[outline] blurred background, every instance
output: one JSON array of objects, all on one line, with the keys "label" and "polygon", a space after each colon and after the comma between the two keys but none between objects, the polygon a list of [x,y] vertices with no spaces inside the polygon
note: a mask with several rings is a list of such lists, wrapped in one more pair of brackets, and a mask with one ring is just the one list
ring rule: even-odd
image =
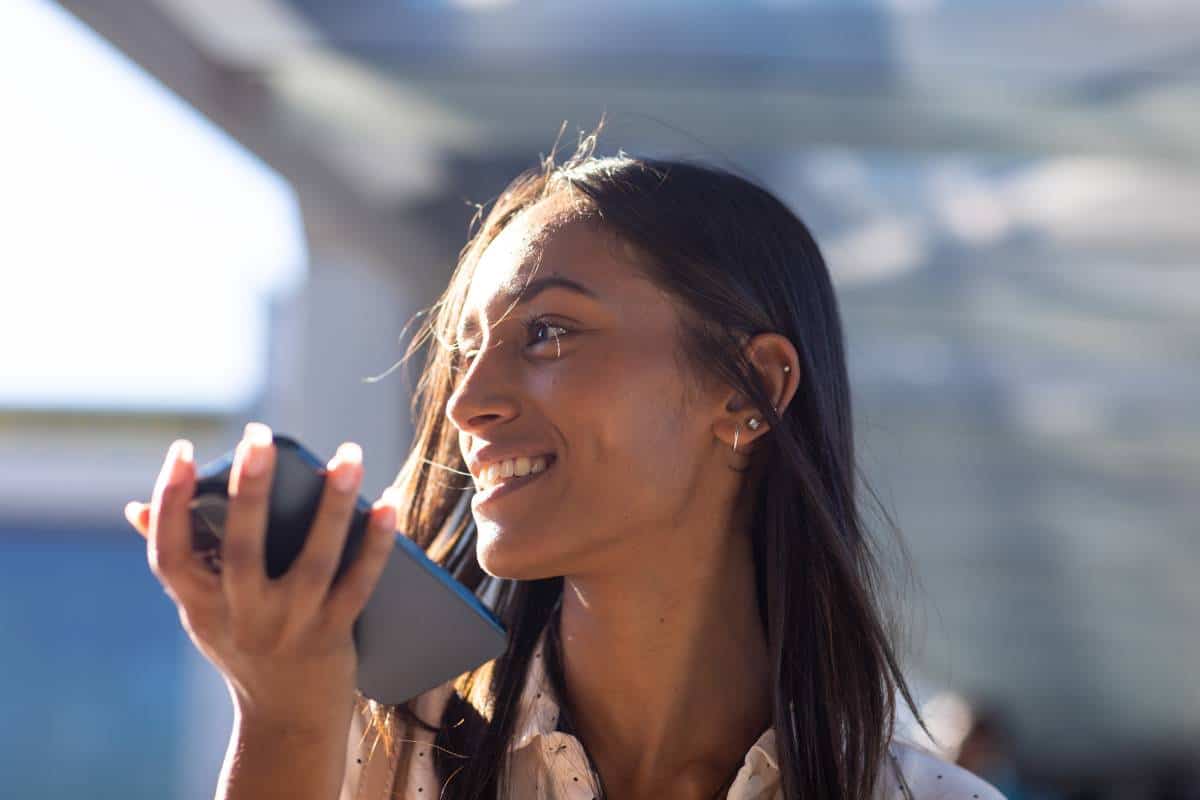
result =
[{"label": "blurred background", "polygon": [[989,779],[1013,800],[1028,798],[1199,798],[1200,739],[1200,5],[1190,1],[650,0],[588,4],[453,0],[2,0],[0,13],[0,547],[0,769],[12,798],[211,798],[233,718],[220,675],[193,649],[121,511],[127,499],[147,500],[170,441],[191,438],[201,465],[231,449],[247,420],[263,420],[327,456],[345,439],[365,447],[364,497],[374,498],[396,475],[409,446],[413,368],[394,369],[415,326],[404,326],[444,288],[474,210],[552,147],[562,125],[561,153],[606,115],[598,151],[702,158],[758,179],[792,205],[820,242],[842,302],[863,467],[904,533],[919,575],[909,669],[945,754]]}]

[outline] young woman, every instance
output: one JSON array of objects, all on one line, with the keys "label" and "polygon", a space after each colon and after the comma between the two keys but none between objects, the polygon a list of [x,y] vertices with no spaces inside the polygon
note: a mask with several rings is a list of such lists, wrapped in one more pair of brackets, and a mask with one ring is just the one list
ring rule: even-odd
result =
[{"label": "young woman", "polygon": [[[829,273],[806,226],[774,196],[740,177],[698,164],[593,155],[594,134],[561,166],[550,157],[509,184],[464,249],[449,285],[408,354],[430,343],[414,406],[417,422],[414,451],[375,511],[373,548],[325,595],[358,482],[360,452],[345,445],[329,468],[349,480],[341,490],[332,484],[304,554],[284,578],[270,583],[260,573],[266,478],[241,474],[252,452],[271,464],[270,430],[252,424],[266,445],[239,445],[221,577],[193,568],[184,547],[192,463],[169,460],[151,506],[130,509],[130,519],[149,539],[150,564],[176,601],[191,637],[227,678],[237,714],[218,797],[389,798],[731,798],[1001,798],[990,784],[892,735],[897,697],[914,706],[895,653],[876,555],[860,510],[843,333]],[[394,530],[393,509],[402,529],[494,607],[511,633],[504,656],[398,707],[382,707],[355,694],[350,624],[374,585]]]}]

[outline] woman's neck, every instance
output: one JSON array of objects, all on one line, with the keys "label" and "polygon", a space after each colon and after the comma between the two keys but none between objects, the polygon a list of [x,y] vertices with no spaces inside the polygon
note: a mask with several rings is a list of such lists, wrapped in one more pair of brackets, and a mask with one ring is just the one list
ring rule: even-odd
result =
[{"label": "woman's neck", "polygon": [[568,576],[564,582],[560,629],[566,698],[576,729],[613,797],[649,797],[670,784],[670,796],[708,798],[725,780],[771,721],[770,659],[757,602],[751,544],[748,533],[726,536],[708,548],[696,540],[686,541],[681,534],[656,537],[657,556],[623,561],[639,567],[605,575]]}]

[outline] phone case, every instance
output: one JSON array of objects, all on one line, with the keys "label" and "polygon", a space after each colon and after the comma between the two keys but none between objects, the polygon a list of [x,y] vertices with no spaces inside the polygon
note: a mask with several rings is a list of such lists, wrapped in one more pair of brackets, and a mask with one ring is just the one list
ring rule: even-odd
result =
[{"label": "phone case", "polygon": [[[354,625],[353,633],[359,658],[358,689],[367,697],[385,704],[398,704],[439,685],[504,653],[508,635],[497,617],[479,599],[402,532],[396,533],[396,544],[368,602]],[[268,578],[275,579],[285,574],[301,551],[319,505],[327,471],[323,461],[289,435],[274,434],[277,455],[269,500],[264,566]],[[196,489],[191,504],[193,548],[213,572],[220,573],[220,550],[235,450],[198,468]],[[371,504],[360,496],[356,503],[346,542],[333,581],[337,581],[356,557],[366,531]]]}]

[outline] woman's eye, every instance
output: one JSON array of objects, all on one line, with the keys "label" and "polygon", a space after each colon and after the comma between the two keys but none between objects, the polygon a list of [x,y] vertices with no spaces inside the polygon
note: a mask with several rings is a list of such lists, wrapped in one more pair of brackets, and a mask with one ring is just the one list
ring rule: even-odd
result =
[{"label": "woman's eye", "polygon": [[[525,324],[530,336],[529,346],[556,341],[562,335],[570,332],[567,328],[550,323],[543,319],[535,319]],[[455,367],[456,371],[464,370],[480,351],[478,349],[458,348],[458,354],[462,363],[461,367]],[[544,337],[539,337],[538,333],[544,330],[551,331]]]},{"label": "woman's eye", "polygon": [[[527,326],[532,338],[531,344],[537,344],[550,341],[555,340],[561,335],[569,332],[566,328],[553,324],[541,319],[530,322]],[[537,339],[535,332],[544,329],[550,329],[559,332],[551,334],[552,338]]]},{"label": "woman's eye", "polygon": [[466,366],[468,365],[478,351],[474,349],[468,349],[459,347],[454,349],[456,350],[456,357],[451,365],[451,369],[456,372],[465,371]]}]

